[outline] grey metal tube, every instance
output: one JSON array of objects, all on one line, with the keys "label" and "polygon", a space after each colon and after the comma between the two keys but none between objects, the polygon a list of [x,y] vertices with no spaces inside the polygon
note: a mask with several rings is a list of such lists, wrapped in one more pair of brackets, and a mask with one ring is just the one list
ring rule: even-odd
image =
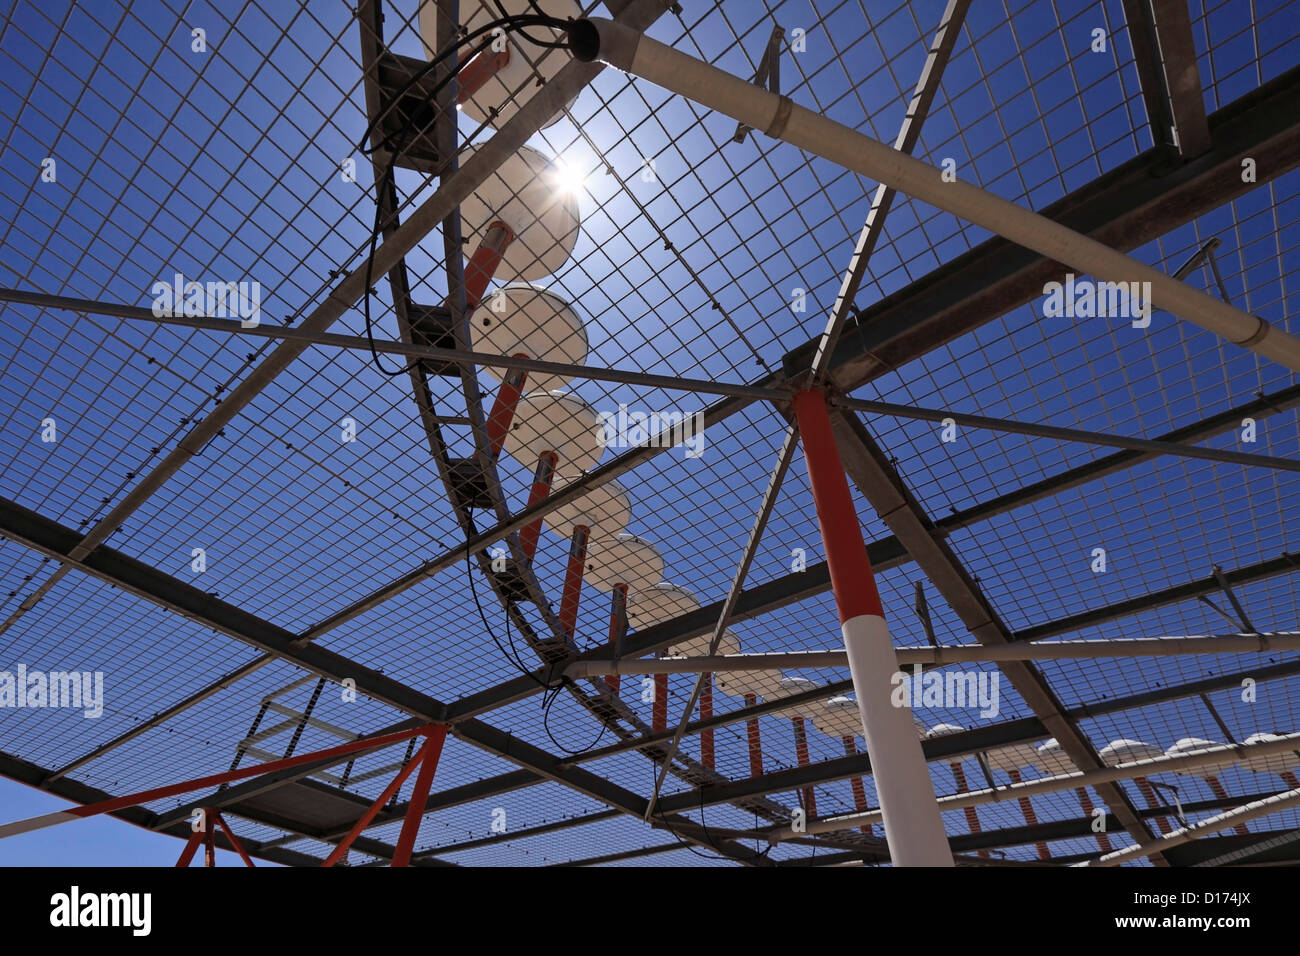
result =
[{"label": "grey metal tube", "polygon": [[0,288],[0,300],[49,309],[58,309],[226,333],[232,336],[244,335],[367,352],[372,349],[378,353],[448,362],[457,362],[495,368],[516,369],[575,378],[719,395],[739,396],[772,401],[789,400],[789,391],[742,383],[729,383],[627,370],[555,362],[521,356],[498,355],[465,349],[429,346],[382,340],[369,341],[363,337],[304,328],[264,325],[243,329],[239,320],[176,314],[156,314],[150,309],[122,304],[82,299],[16,289]]},{"label": "grey metal tube", "polygon": [[[1175,636],[1113,640],[1065,641],[1039,644],[1023,643],[937,647],[895,647],[900,666],[1005,661],[1051,660],[1234,653],[1261,653],[1300,650],[1300,632],[1280,632],[1254,635],[1236,634],[1213,636]],[[575,661],[566,670],[566,676],[575,679],[610,674],[632,674],[636,675],[833,667],[848,667],[846,651],[840,650],[760,653],[691,657]]]},{"label": "grey metal tube", "polygon": [[1180,844],[1218,832],[1232,825],[1267,816],[1295,806],[1300,806],[1300,789],[1293,789],[1248,803],[1208,818],[1194,825],[1176,830],[1143,846],[1131,845],[1093,860],[1075,864],[1076,867],[1112,867],[1131,860],[1142,858]]},{"label": "grey metal tube", "polygon": [[[1257,744],[1226,744],[1174,757],[1164,756],[1088,771],[1036,779],[996,789],[983,789],[940,798],[937,803],[942,811],[989,804],[1082,787],[1119,781],[1166,771],[1182,771],[1219,763],[1226,758],[1243,759],[1277,753],[1300,751],[1300,734],[1291,734]],[[768,832],[767,837],[779,841],[797,835],[830,832],[882,821],[879,809],[862,813],[846,814],[807,823],[803,832],[797,834],[791,826]],[[1151,853],[1159,847],[1150,842],[1143,849]]]},{"label": "grey metal tube", "polygon": [[876,180],[1103,281],[1150,283],[1152,304],[1294,371],[1300,371],[1300,339],[1086,236],[962,180],[945,183],[940,170],[758,86],[604,18],[591,18],[574,55],[593,57],[735,119],[770,136]]}]

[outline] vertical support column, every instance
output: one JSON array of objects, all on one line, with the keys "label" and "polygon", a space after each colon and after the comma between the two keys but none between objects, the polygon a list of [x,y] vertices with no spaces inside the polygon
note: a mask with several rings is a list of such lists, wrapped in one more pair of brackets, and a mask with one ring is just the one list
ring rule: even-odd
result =
[{"label": "vertical support column", "polygon": [[495,399],[486,424],[489,449],[493,459],[498,458],[502,447],[527,380],[527,372],[522,369],[513,369],[502,383]]},{"label": "vertical support column", "polygon": [[[621,658],[623,643],[627,629],[627,619],[626,608],[628,585],[616,582],[612,589],[610,630],[608,641],[612,658],[616,661]],[[605,679],[612,692],[617,696],[621,688],[621,675],[607,675]]]},{"label": "vertical support column", "polygon": [[[969,787],[960,759],[949,763],[957,788],[957,793],[968,793]],[[972,806],[964,808],[968,829],[971,834],[977,834],[982,832],[981,826],[976,808]],[[987,850],[979,850],[978,857],[987,858]]]},{"label": "vertical support column", "polygon": [[[1081,807],[1091,823],[1095,808],[1086,788],[1080,786],[1076,791]],[[1094,833],[1099,849],[1104,853],[1111,852],[1112,846],[1107,835],[1103,833]]]},{"label": "vertical support column", "polygon": [[488,227],[482,241],[473,254],[465,269],[464,276],[466,292],[466,306],[467,314],[477,308],[507,249],[514,239],[514,232],[501,221],[496,220]]},{"label": "vertical support column", "polygon": [[795,394],[792,404],[799,426],[856,697],[872,764],[887,840],[894,866],[953,866],[953,862],[927,765],[908,709],[892,707],[890,679],[898,667],[856,513],[831,428],[824,390],[817,388]]},{"label": "vertical support column", "polygon": [[391,863],[391,867],[404,867],[409,865],[411,854],[424,812],[433,779],[437,768],[446,734],[446,724],[436,724],[426,733],[427,739],[416,780],[403,824]]},{"label": "vertical support column", "polygon": [[[1134,777],[1134,783],[1142,794],[1148,809],[1156,809],[1160,804],[1148,779],[1144,776]],[[1162,836],[1169,834],[1170,830],[1168,822],[1164,816],[1156,816],[1157,826]]]},{"label": "vertical support column", "polygon": [[569,558],[563,588],[559,620],[564,635],[571,640],[576,630],[576,622],[583,580],[587,546],[590,529],[584,525],[575,525],[572,533]]},{"label": "vertical support column", "polygon": [[[1037,817],[1029,797],[1020,797],[1018,801],[1026,824],[1032,827],[1037,825]],[[1047,843],[1039,841],[1035,845],[1039,860],[1049,860],[1051,856]],[[1018,784],[1022,781],[1022,777],[1018,769],[1012,768],[1007,771],[1013,784]]]},{"label": "vertical support column", "polygon": [[[553,451],[545,451],[539,457],[534,476],[534,480],[526,506],[530,508],[545,500],[549,495],[558,461],[558,455]],[[539,518],[522,528],[520,532],[520,546],[526,558],[530,561],[535,557],[543,519]],[[501,448],[489,427],[490,444],[495,455]],[[501,429],[501,442],[503,442],[506,429]]]},{"label": "vertical support column", "polygon": [[[797,766],[806,767],[809,762],[809,755],[804,717],[798,716],[791,719],[795,739]],[[817,816],[814,787],[810,786],[802,789],[804,806],[808,818],[813,818]]]},{"label": "vertical support column", "polygon": [[214,819],[216,812],[214,808],[204,808],[204,867],[215,868],[215,844],[214,840],[215,832]]},{"label": "vertical support column", "polygon": [[[699,700],[700,716],[702,721],[713,717],[713,687],[712,674],[706,672],[703,676],[703,684]],[[701,762],[708,770],[715,770],[714,730],[710,727],[705,729],[701,733],[700,749],[701,755]]]},{"label": "vertical support column", "polygon": [[652,706],[652,732],[661,733],[667,730],[668,674],[655,674],[653,676],[654,696]]},{"label": "vertical support column", "polygon": [[[863,780],[861,776],[853,776],[851,780],[851,786],[856,812],[865,813],[868,809]],[[854,737],[845,735],[842,740],[846,756],[857,756],[857,751]],[[871,825],[864,825],[860,827],[861,832],[867,835],[873,835],[874,831]]]},{"label": "vertical support column", "polygon": [[511,55],[509,44],[505,49],[495,52],[490,49],[485,49],[462,58],[457,75],[458,96],[456,101],[462,104],[470,98],[491,78],[509,63]]},{"label": "vertical support column", "polygon": [[[751,717],[747,722],[747,735],[751,776],[758,777],[763,774],[759,717]],[[757,695],[746,693],[743,699],[746,707],[754,707],[758,701]]]}]

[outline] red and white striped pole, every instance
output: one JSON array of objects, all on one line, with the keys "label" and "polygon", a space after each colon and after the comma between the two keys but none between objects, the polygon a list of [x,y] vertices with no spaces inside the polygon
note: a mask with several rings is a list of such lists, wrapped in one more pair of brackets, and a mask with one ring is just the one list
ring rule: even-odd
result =
[{"label": "red and white striped pole", "polygon": [[824,391],[817,387],[796,394],[792,402],[800,431],[848,660],[880,802],[884,828],[894,866],[953,866],[953,862],[926,761],[909,710],[891,704],[891,676],[899,670],[851,495],[833,435]]}]

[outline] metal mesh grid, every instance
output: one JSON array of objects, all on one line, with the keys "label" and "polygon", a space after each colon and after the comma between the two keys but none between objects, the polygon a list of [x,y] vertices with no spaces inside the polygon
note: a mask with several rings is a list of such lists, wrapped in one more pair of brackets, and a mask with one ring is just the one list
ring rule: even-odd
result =
[{"label": "metal mesh grid", "polygon": [[[287,322],[322,295],[334,270],[360,261],[374,194],[336,179],[364,120],[355,24],[346,8],[319,8],[280,23],[248,5],[233,18],[206,7],[186,8],[185,21],[206,22],[221,69],[196,69],[171,11],[133,9],[89,30],[77,14],[58,20],[26,6],[3,36],[13,71],[2,106],[14,129],[3,148],[28,160],[51,144],[89,172],[62,208],[28,180],[6,180],[5,269],[43,291],[137,302],[150,279],[171,269],[266,275],[268,311]],[[777,369],[782,354],[818,330],[869,202],[869,182],[754,135],[733,144],[734,123],[608,71],[535,144],[587,173],[578,253],[549,285],[583,306],[594,364],[743,380]],[[361,354],[310,348],[110,539],[112,546],[183,579],[193,546],[213,552],[202,588],[298,632],[459,541],[403,380],[385,381]],[[71,527],[90,524],[267,349],[210,335],[6,306],[2,322],[15,356],[5,368],[5,494]],[[1297,490],[1290,476],[1167,458],[955,533],[951,544],[1012,630],[1205,575],[1210,563],[1238,566],[1287,551],[1285,515]],[[1151,145],[1120,5],[1029,3],[972,8],[916,152],[934,162],[957,155],[962,177],[1038,209]],[[872,383],[871,397],[1132,434],[1156,434],[1285,384],[1285,375],[1164,315],[1141,341],[1096,323],[1061,336],[1026,306]],[[744,76],[755,72],[770,23],[811,24],[827,55],[786,57],[785,92],[848,124],[890,141],[934,27],[911,5],[867,13],[856,5],[779,3],[761,15],[706,7],[659,20],[651,34]],[[723,598],[785,426],[770,408],[758,404],[710,428],[703,463],[666,453],[622,478],[634,491],[634,530],[654,538],[668,558],[665,578],[687,584],[706,604]],[[453,567],[322,638],[322,644],[446,702],[486,689],[512,673],[480,627],[464,567]],[[965,430],[960,453],[938,444],[932,425],[871,417],[867,422],[929,514],[937,517],[1090,459],[1092,449]],[[1212,234],[1225,237],[1219,265],[1243,308],[1285,324],[1295,231],[1292,173],[1136,253],[1170,271]],[[86,780],[109,789],[160,782],[200,739],[237,742],[260,697],[301,672],[275,664],[86,768]],[[1290,67],[1287,11],[1227,3],[1192,12],[1209,108],[1217,108]],[[103,725],[107,737],[249,658],[249,653],[186,622],[149,617],[154,645],[130,676],[131,712]],[[901,288],[986,238],[987,233],[900,196],[858,304]],[[14,648],[48,659],[43,642],[107,613],[128,623],[93,635],[107,654],[149,613],[145,604],[69,578],[43,599],[60,610],[25,615],[4,634]],[[1139,669],[1072,662],[1041,666],[1068,705],[1188,681],[1203,672],[1198,658],[1167,658]],[[797,457],[748,580],[755,585],[785,576],[795,547],[820,560],[811,498]],[[747,651],[835,646],[829,593],[734,625]],[[564,696],[541,725],[538,697],[497,709],[490,720],[545,751],[591,738],[599,725]],[[468,864],[588,859],[629,849],[635,822],[620,818],[533,852],[493,848],[454,854]],[[116,133],[96,141],[60,83],[70,81],[95,97],[154,142],[143,163],[125,162]],[[595,407],[701,407],[698,397],[580,381],[572,388]],[[1087,549],[1101,537],[1142,571],[1112,577],[1040,571]],[[433,236],[406,260],[417,301],[440,301],[447,286]],[[53,728],[6,723],[36,761],[54,766],[80,752]],[[449,746],[439,770],[439,787],[509,767],[479,750]],[[1280,629],[1294,624],[1294,598],[1284,579],[1240,589]],[[649,792],[651,763],[627,753],[588,767],[637,794]],[[766,771],[796,766],[788,718],[760,719]],[[749,777],[743,722],[719,730],[718,771],[735,780]],[[54,76],[31,67],[63,44],[95,59],[92,76]],[[1117,714],[1114,734],[1164,738],[1174,716],[1142,710]],[[1183,630],[1207,617],[1197,604],[1132,617],[1129,628]],[[1260,453],[1294,457],[1300,434],[1286,412],[1261,429]],[[580,609],[579,646],[603,643],[608,598],[588,590]],[[886,608],[910,609],[916,569],[906,565],[878,575]],[[29,557],[15,557],[4,582],[11,610],[41,579]],[[572,796],[550,783],[520,792],[536,821]],[[537,575],[558,590],[565,546],[544,534]],[[355,733],[390,725],[402,715],[377,704],[339,721]],[[500,472],[511,508],[522,507],[530,467],[505,459]],[[410,9],[389,16],[393,49],[419,56]],[[372,307],[377,335],[398,337],[390,292],[380,283]],[[823,814],[853,807],[843,781],[815,787]],[[966,642],[960,620],[935,599],[935,629],[943,642]],[[31,439],[45,413],[75,423],[52,448]],[[1034,799],[1042,821],[1079,815],[1068,794]],[[889,613],[898,644],[925,644],[913,615]],[[1017,807],[981,807],[986,829],[1017,827]],[[812,762],[843,756],[840,742],[809,730]],[[454,411],[464,402],[456,380],[434,381],[436,405]],[[854,488],[868,541],[890,534]],[[1087,50],[1094,19],[1117,40],[1106,57]],[[430,177],[399,172],[398,187],[410,198],[428,195]],[[1004,681],[1001,721],[1030,713]],[[361,448],[335,440],[343,416],[358,420]],[[178,637],[205,655],[203,670],[184,670]],[[881,65],[863,76],[845,66],[872,49]],[[501,611],[481,579],[478,596],[494,629]],[[940,794],[955,786],[945,761],[930,768]],[[467,430],[447,428],[453,454],[470,450]],[[691,681],[669,681],[675,720]],[[970,713],[941,711],[925,720],[972,724]],[[807,290],[808,315],[789,311],[794,287]],[[1289,726],[1290,710],[1276,696],[1268,720]],[[1053,852],[1088,852],[1087,839],[1054,842]],[[1232,673],[1250,659],[1217,656],[1214,669]],[[159,204],[141,187],[155,178],[167,191]],[[421,839],[455,826],[427,818]],[[309,727],[302,749],[333,740]],[[946,813],[950,833],[964,832],[963,813]],[[1032,859],[1033,845],[1008,848],[1009,859]],[[170,647],[173,682],[156,676]],[[350,312],[339,326],[360,334],[360,316]],[[806,675],[842,683],[847,669]],[[648,861],[690,863],[676,850]],[[718,694],[719,713],[743,706]],[[669,776],[666,795],[690,789]],[[395,840],[395,823],[371,834]],[[150,63],[129,50],[158,49]],[[1096,746],[1111,738],[1086,725]],[[238,166],[221,160],[238,143]]]}]

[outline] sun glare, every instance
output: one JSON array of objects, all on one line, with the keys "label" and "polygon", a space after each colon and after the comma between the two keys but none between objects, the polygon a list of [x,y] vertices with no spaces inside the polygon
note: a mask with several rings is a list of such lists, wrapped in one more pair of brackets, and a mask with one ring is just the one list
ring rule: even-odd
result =
[{"label": "sun glare", "polygon": [[586,175],[580,168],[562,160],[556,160],[554,163],[556,187],[563,192],[571,194],[579,194],[584,190]]}]

